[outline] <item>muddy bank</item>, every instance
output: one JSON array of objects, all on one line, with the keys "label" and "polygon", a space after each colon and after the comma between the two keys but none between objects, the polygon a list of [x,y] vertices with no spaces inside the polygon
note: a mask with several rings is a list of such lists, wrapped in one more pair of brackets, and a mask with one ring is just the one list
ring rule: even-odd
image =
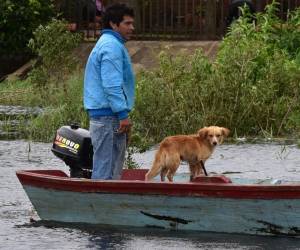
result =
[{"label": "muddy bank", "polygon": [[[196,49],[202,48],[205,54],[211,59],[215,58],[219,45],[219,41],[178,41],[174,42],[168,41],[128,41],[126,45],[132,60],[133,66],[136,73],[141,69],[149,69],[153,68],[158,65],[158,56],[161,51],[168,51],[172,55],[184,54],[185,55],[192,55]],[[79,59],[81,66],[84,67],[90,52],[94,46],[94,43],[82,43],[76,51],[76,53]]]}]

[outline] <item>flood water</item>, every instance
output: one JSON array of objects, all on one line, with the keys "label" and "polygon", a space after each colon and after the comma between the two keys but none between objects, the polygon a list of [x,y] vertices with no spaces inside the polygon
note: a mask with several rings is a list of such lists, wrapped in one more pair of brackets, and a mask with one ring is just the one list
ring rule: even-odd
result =
[{"label": "flood water", "polygon": [[[243,235],[189,232],[177,232],[158,229],[117,228],[101,227],[91,227],[80,225],[42,223],[35,212],[15,174],[16,170],[27,169],[62,169],[68,173],[68,167],[51,153],[51,143],[32,143],[22,140],[15,140],[9,141],[1,140],[0,145],[0,249],[36,249],[40,250],[49,249],[167,249],[268,249],[300,249],[300,239],[284,237],[263,237]],[[212,158],[207,161],[206,168],[209,173],[222,173],[229,177],[262,178],[270,178],[284,180],[300,180],[300,151],[296,145],[264,144],[252,144],[242,143],[234,145],[221,145],[214,153]],[[133,157],[140,166],[147,168],[151,163],[155,149],[142,154],[138,154]],[[183,165],[179,171],[187,171],[187,166]]]}]

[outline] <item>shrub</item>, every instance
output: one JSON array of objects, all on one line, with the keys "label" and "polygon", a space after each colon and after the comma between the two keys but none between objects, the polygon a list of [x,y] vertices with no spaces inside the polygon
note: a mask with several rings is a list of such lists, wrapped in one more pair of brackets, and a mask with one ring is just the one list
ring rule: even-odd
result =
[{"label": "shrub", "polygon": [[[135,127],[138,134],[143,138],[153,138],[155,143],[167,135],[196,132],[199,127],[210,125],[221,125],[229,128],[237,135],[279,135],[300,132],[300,98],[299,35],[299,9],[289,15],[289,19],[284,23],[276,17],[276,2],[267,7],[267,12],[256,15],[255,22],[251,22],[246,9],[242,18],[235,22],[222,42],[215,62],[209,62],[200,49],[190,59],[185,56],[172,57],[165,53],[160,54],[160,67],[152,71],[145,71],[138,77],[136,106],[133,115],[136,123]],[[287,35],[285,29],[286,25],[290,30],[291,36]]]},{"label": "shrub", "polygon": [[66,87],[62,84],[66,81],[66,77],[75,67],[77,62],[75,57],[72,52],[79,44],[82,39],[81,35],[77,33],[72,33],[67,30],[67,22],[54,19],[45,26],[41,25],[34,31],[34,38],[30,39],[29,46],[33,51],[34,53],[38,55],[41,61],[30,74],[31,81],[39,87],[47,87],[47,83],[54,82],[57,86],[61,83],[63,88]]},{"label": "shrub", "polygon": [[20,0],[16,1],[8,0],[0,1],[1,16],[0,17],[0,45],[1,43],[0,52],[1,55],[12,55],[17,54],[30,53],[27,47],[27,43],[32,36],[32,32],[41,24],[47,23],[54,14],[54,11],[52,3],[54,1],[38,0]]}]

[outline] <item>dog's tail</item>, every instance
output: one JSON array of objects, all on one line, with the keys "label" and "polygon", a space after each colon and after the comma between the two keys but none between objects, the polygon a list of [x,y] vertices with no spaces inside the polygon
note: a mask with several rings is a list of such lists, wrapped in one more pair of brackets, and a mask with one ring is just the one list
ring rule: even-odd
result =
[{"label": "dog's tail", "polygon": [[155,156],[155,158],[152,166],[150,170],[146,173],[145,178],[146,181],[150,181],[151,180],[161,172],[163,166],[165,165],[166,153],[163,151],[158,150]]}]

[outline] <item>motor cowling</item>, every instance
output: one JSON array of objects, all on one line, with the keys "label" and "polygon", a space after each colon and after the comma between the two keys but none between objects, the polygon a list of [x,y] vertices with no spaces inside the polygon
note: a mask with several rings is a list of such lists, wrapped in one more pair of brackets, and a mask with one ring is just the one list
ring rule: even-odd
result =
[{"label": "motor cowling", "polygon": [[66,165],[70,166],[70,177],[90,178],[92,169],[93,153],[93,149],[90,135],[89,130],[83,129],[76,125],[69,126],[63,126],[58,129],[55,136],[53,141],[53,145],[51,150],[56,156],[64,161]]}]

